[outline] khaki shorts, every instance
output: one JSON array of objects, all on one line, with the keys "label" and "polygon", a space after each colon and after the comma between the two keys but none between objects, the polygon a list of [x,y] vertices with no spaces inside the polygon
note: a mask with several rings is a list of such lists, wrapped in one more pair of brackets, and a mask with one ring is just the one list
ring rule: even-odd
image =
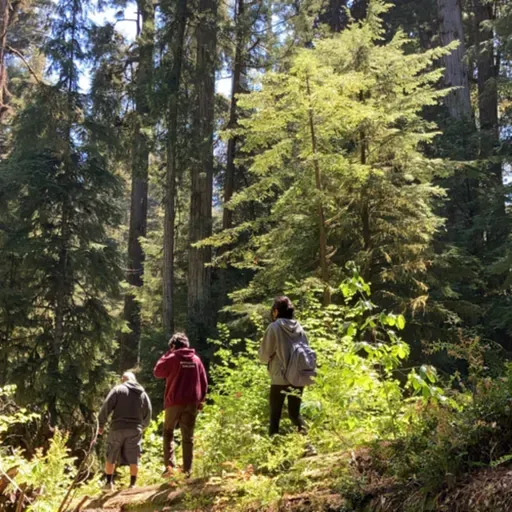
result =
[{"label": "khaki shorts", "polygon": [[107,451],[106,456],[107,460],[110,464],[121,465],[138,465],[141,453],[142,439],[142,432],[138,429],[121,429],[110,431],[107,442]]}]

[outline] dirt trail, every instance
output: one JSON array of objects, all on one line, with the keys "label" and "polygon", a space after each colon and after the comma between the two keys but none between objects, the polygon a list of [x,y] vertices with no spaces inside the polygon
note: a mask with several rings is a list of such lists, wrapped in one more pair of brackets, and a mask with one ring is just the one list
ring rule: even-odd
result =
[{"label": "dirt trail", "polygon": [[[125,489],[103,494],[87,501],[80,508],[80,512],[123,512],[131,510],[136,510],[140,512],[181,511],[206,511],[213,512],[235,510],[240,494],[239,486],[235,485],[236,480],[229,478],[193,479],[185,482],[157,485],[132,489]],[[270,508],[256,505],[245,507],[244,510],[253,511],[273,510],[271,512],[308,512],[319,511],[332,512],[341,510],[343,504],[341,496],[326,488],[319,488],[313,491],[283,496],[275,506]]]}]

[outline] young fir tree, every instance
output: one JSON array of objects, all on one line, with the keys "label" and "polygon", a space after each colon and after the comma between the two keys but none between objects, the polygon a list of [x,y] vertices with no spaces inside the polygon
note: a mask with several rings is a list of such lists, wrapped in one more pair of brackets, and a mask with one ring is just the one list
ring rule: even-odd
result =
[{"label": "young fir tree", "polygon": [[109,233],[118,221],[116,198],[120,193],[119,181],[109,170],[106,159],[88,128],[86,102],[79,90],[78,64],[85,56],[82,48],[85,18],[80,0],[62,0],[56,7],[51,38],[46,46],[51,72],[57,78],[54,85],[39,85],[15,120],[11,154],[0,169],[8,198],[7,229],[1,243],[2,260],[11,262],[10,287],[19,300],[6,302],[2,311],[3,329],[7,335],[1,349],[7,362],[7,380],[17,384],[22,401],[47,406],[51,424],[91,421],[95,394],[108,368],[106,364],[113,351],[113,321],[110,310],[117,299],[120,274],[118,253]]},{"label": "young fir tree", "polygon": [[418,305],[426,294],[425,276],[432,237],[443,222],[433,212],[433,205],[444,192],[432,184],[433,178],[446,170],[443,161],[428,158],[423,151],[436,135],[435,126],[422,117],[423,108],[437,104],[446,93],[436,88],[443,70],[432,71],[432,64],[449,51],[437,48],[423,53],[404,54],[404,48],[410,41],[399,31],[390,43],[382,45],[383,27],[382,16],[388,8],[381,1],[370,3],[367,19],[361,24],[353,24],[338,36],[316,41],[313,48],[298,50],[287,73],[268,73],[262,78],[261,90],[239,98],[240,106],[253,114],[240,122],[244,147],[254,184],[235,195],[229,206],[235,208],[247,203],[273,203],[269,214],[240,224],[213,237],[209,242],[218,245],[244,240],[222,256],[240,268],[249,269],[256,273],[249,287],[234,294],[237,300],[266,296],[283,290],[287,282],[318,278],[326,289],[324,301],[328,303],[328,287],[339,282],[346,261],[353,260],[360,265],[366,278],[396,306]]}]

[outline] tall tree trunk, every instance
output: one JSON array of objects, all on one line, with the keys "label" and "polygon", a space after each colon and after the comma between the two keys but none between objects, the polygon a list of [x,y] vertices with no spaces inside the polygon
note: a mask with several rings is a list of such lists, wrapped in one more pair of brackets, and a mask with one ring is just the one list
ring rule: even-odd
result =
[{"label": "tall tree trunk", "polygon": [[[478,80],[478,101],[480,132],[480,156],[483,160],[492,158],[499,142],[498,93],[498,64],[494,49],[494,37],[493,28],[488,24],[494,20],[493,5],[482,0],[474,0],[473,6],[475,15],[476,27],[476,39],[477,55],[476,59]],[[500,160],[495,161],[487,160],[487,170],[490,175],[490,183],[493,190],[489,195],[493,198],[492,207],[492,216],[488,230],[488,241],[490,248],[499,247],[505,240],[508,232],[505,207],[505,196],[503,188],[503,177],[502,164]]]},{"label": "tall tree trunk", "polygon": [[[462,19],[461,0],[438,0],[439,25],[441,44],[447,45],[456,41],[459,45],[444,58],[444,81],[446,86],[456,88],[446,96],[444,101],[450,116],[445,128],[448,133],[456,133],[459,138],[458,151],[453,153],[452,158],[460,160],[469,160],[476,157],[473,139],[475,131],[474,119],[470,97],[470,91]],[[447,236],[451,241],[456,243],[460,242],[461,231],[473,228],[474,234],[468,248],[475,255],[481,250],[483,238],[481,230],[476,228],[475,221],[479,214],[480,208],[478,193],[479,187],[479,180],[469,175],[466,168],[456,172],[446,183],[449,190],[449,200],[446,205],[447,227]]]},{"label": "tall tree trunk", "polygon": [[[69,266],[69,252],[71,241],[72,214],[73,210],[72,205],[68,203],[68,198],[64,196],[62,206],[60,232],[60,246],[55,279],[56,283],[54,302],[54,318],[52,342],[52,348],[48,365],[49,382],[48,387],[48,407],[50,418],[50,425],[55,426],[58,421],[58,396],[61,385],[60,365],[62,352],[66,335],[66,316],[68,312],[72,291],[72,285]],[[74,156],[72,152],[72,134],[74,119],[76,88],[77,79],[74,75],[75,46],[79,7],[75,0],[72,10],[70,41],[69,68],[69,74],[67,78],[67,102],[65,114],[65,139],[66,147],[63,157],[63,164],[66,175],[74,174]]]},{"label": "tall tree trunk", "polygon": [[465,49],[460,0],[438,0],[438,4],[440,20],[440,36],[442,45],[448,45],[454,41],[458,41],[460,45],[448,55],[444,57],[445,73],[445,85],[451,87],[457,87],[445,99],[445,103],[449,111],[451,117],[458,120],[471,119],[472,115],[467,65],[465,63]]},{"label": "tall tree trunk", "polygon": [[314,117],[309,77],[306,75],[306,89],[308,100],[308,111],[309,123],[313,157],[313,162],[315,174],[315,182],[318,195],[319,193],[318,204],[319,240],[320,263],[322,279],[324,283],[324,295],[323,300],[324,306],[330,305],[331,299],[329,280],[329,275],[327,249],[327,240],[325,224],[325,217],[323,205],[323,200],[321,196],[323,188],[322,184],[320,164],[319,165],[316,133],[314,121]]},{"label": "tall tree trunk", "polygon": [[8,84],[7,69],[5,59],[7,51],[7,38],[8,28],[10,21],[10,5],[9,0],[0,0],[0,125],[3,121],[6,113],[8,109],[7,105],[8,89]]},{"label": "tall tree trunk", "polygon": [[129,235],[128,246],[128,261],[127,280],[132,288],[131,292],[126,293],[124,307],[124,318],[131,332],[125,333],[121,336],[120,357],[120,364],[121,370],[125,370],[138,364],[140,351],[141,317],[140,306],[134,295],[135,288],[139,288],[143,285],[144,259],[144,253],[139,239],[146,236],[147,231],[148,175],[150,144],[147,132],[151,127],[151,115],[150,100],[152,89],[154,41],[154,20],[155,14],[152,0],[138,0],[138,12],[143,26],[138,35],[139,57],[135,80],[135,100],[136,122],[132,150],[132,180]]},{"label": "tall tree trunk", "polygon": [[[229,124],[229,128],[234,129],[238,123],[237,95],[242,92],[242,85],[241,83],[244,47],[244,0],[238,0],[235,15],[235,27],[236,31],[235,44],[235,50],[232,85]],[[224,191],[224,205],[230,201],[234,192],[236,151],[237,137],[233,135],[228,139],[227,154],[227,160]],[[223,214],[223,229],[228,229],[232,227],[232,211],[228,208],[224,207]]]},{"label": "tall tree trunk", "polygon": [[478,99],[480,130],[487,132],[490,147],[485,149],[487,153],[492,152],[493,146],[498,140],[499,136],[498,129],[498,106],[497,69],[494,51],[494,36],[492,27],[489,27],[487,23],[494,19],[493,8],[491,4],[482,2],[482,0],[474,0],[474,8],[476,24],[477,51]]},{"label": "tall tree trunk", "polygon": [[211,293],[211,271],[209,265],[211,261],[211,247],[194,247],[195,243],[212,235],[213,168],[214,164],[213,149],[215,79],[217,0],[199,0],[198,21],[196,32],[197,49],[196,96],[196,107],[194,113],[194,128],[196,140],[196,156],[191,168],[191,191],[189,232],[190,240],[188,276],[188,331],[195,338],[200,350],[205,351],[207,338],[212,325],[213,316],[210,303]]},{"label": "tall tree trunk", "polygon": [[176,166],[178,123],[178,100],[180,85],[185,31],[187,20],[187,0],[178,0],[176,17],[177,25],[174,33],[173,50],[173,64],[170,77],[169,90],[167,150],[166,185],[165,192],[164,243],[163,286],[163,325],[166,332],[169,336],[174,328],[174,305],[173,300],[174,278],[175,217],[176,176],[177,172]]},{"label": "tall tree trunk", "polygon": [[[357,21],[364,19],[366,16],[368,5],[368,0],[328,0],[323,12],[319,18],[320,22],[327,24],[333,33],[339,33],[345,29],[348,25],[351,17]],[[348,8],[350,11],[350,17],[347,10]]]},{"label": "tall tree trunk", "polygon": [[329,0],[329,25],[332,32],[336,33],[340,33],[347,24],[347,16],[346,12],[347,4],[347,0]]}]

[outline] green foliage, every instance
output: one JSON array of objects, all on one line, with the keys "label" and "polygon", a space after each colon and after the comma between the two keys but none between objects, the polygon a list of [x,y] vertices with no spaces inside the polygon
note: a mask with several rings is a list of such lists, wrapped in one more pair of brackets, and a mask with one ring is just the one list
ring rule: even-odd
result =
[{"label": "green foliage", "polygon": [[0,441],[3,435],[7,432],[12,425],[28,423],[40,417],[36,412],[29,412],[26,408],[17,406],[14,400],[14,396],[16,388],[14,385],[0,387]]},{"label": "green foliage", "polygon": [[200,475],[239,476],[238,490],[242,498],[236,502],[268,504],[268,497],[307,487],[310,483],[304,476],[303,456],[306,442],[312,442],[323,455],[342,449],[346,450],[376,439],[398,439],[416,428],[418,420],[415,410],[418,403],[435,406],[446,402],[433,368],[425,366],[408,375],[412,383],[408,393],[395,375],[409,354],[409,349],[398,334],[405,326],[403,316],[383,313],[370,301],[370,287],[352,267],[352,276],[344,281],[339,288],[344,304],[322,308],[320,301],[322,289],[303,292],[297,300],[300,321],[318,355],[319,373],[314,385],[304,391],[302,411],[309,426],[308,437],[293,432],[290,424],[283,420],[282,430],[285,435],[270,439],[267,434],[269,381],[265,367],[257,361],[257,343],[251,340],[230,339],[227,327],[219,326],[219,339],[214,342],[218,346],[211,370],[214,384],[209,394],[209,403],[199,417],[196,438],[196,470]]},{"label": "green foliage", "polygon": [[14,479],[14,485],[10,484],[12,493],[22,486],[27,488],[27,498],[30,504],[26,510],[33,512],[56,512],[76,474],[75,458],[70,456],[67,445],[68,437],[60,431],[56,430],[46,451],[39,449],[31,459],[27,460],[21,450],[15,450],[11,452],[0,447],[0,467],[4,473],[10,468],[17,467],[17,473]]},{"label": "green foliage", "polygon": [[[297,50],[285,72],[266,72],[257,91],[239,98],[239,105],[249,113],[236,132],[244,139],[242,163],[249,168],[253,183],[235,195],[227,207],[234,209],[246,204],[269,204],[268,214],[215,236],[209,242],[215,245],[229,244],[234,249],[222,252],[220,260],[230,260],[235,268],[254,270],[255,276],[248,289],[234,294],[235,300],[265,296],[283,289],[286,281],[319,276],[318,241],[318,208],[321,203],[325,211],[331,284],[340,281],[346,261],[354,260],[379,294],[393,307],[407,308],[410,299],[425,295],[426,287],[424,280],[430,243],[443,222],[433,211],[434,204],[444,193],[432,181],[447,171],[445,162],[427,156],[424,150],[436,136],[436,125],[423,117],[424,108],[438,104],[446,92],[436,87],[443,71],[431,66],[450,50],[438,48],[421,53],[406,54],[404,48],[410,41],[400,30],[387,44],[382,44],[383,23],[381,17],[389,6],[373,1],[365,22],[352,24],[338,36],[315,40],[312,48]],[[321,182],[316,178],[315,165],[321,171]]]},{"label": "green foliage", "polygon": [[103,382],[109,373],[105,361],[112,357],[115,346],[112,342],[116,326],[113,313],[119,297],[120,257],[112,233],[121,218],[116,198],[121,192],[120,182],[115,175],[99,138],[94,136],[87,121],[92,119],[86,100],[79,92],[79,63],[86,57],[82,48],[85,18],[80,2],[63,0],[55,6],[51,37],[47,38],[45,48],[57,80],[55,85],[40,84],[31,91],[24,107],[13,121],[11,152],[0,164],[0,174],[6,206],[0,213],[0,223],[6,227],[0,237],[0,328],[2,344],[0,348],[0,382],[16,383],[20,403],[46,406],[52,423],[74,424],[92,421],[92,414],[97,405],[94,387]]}]

